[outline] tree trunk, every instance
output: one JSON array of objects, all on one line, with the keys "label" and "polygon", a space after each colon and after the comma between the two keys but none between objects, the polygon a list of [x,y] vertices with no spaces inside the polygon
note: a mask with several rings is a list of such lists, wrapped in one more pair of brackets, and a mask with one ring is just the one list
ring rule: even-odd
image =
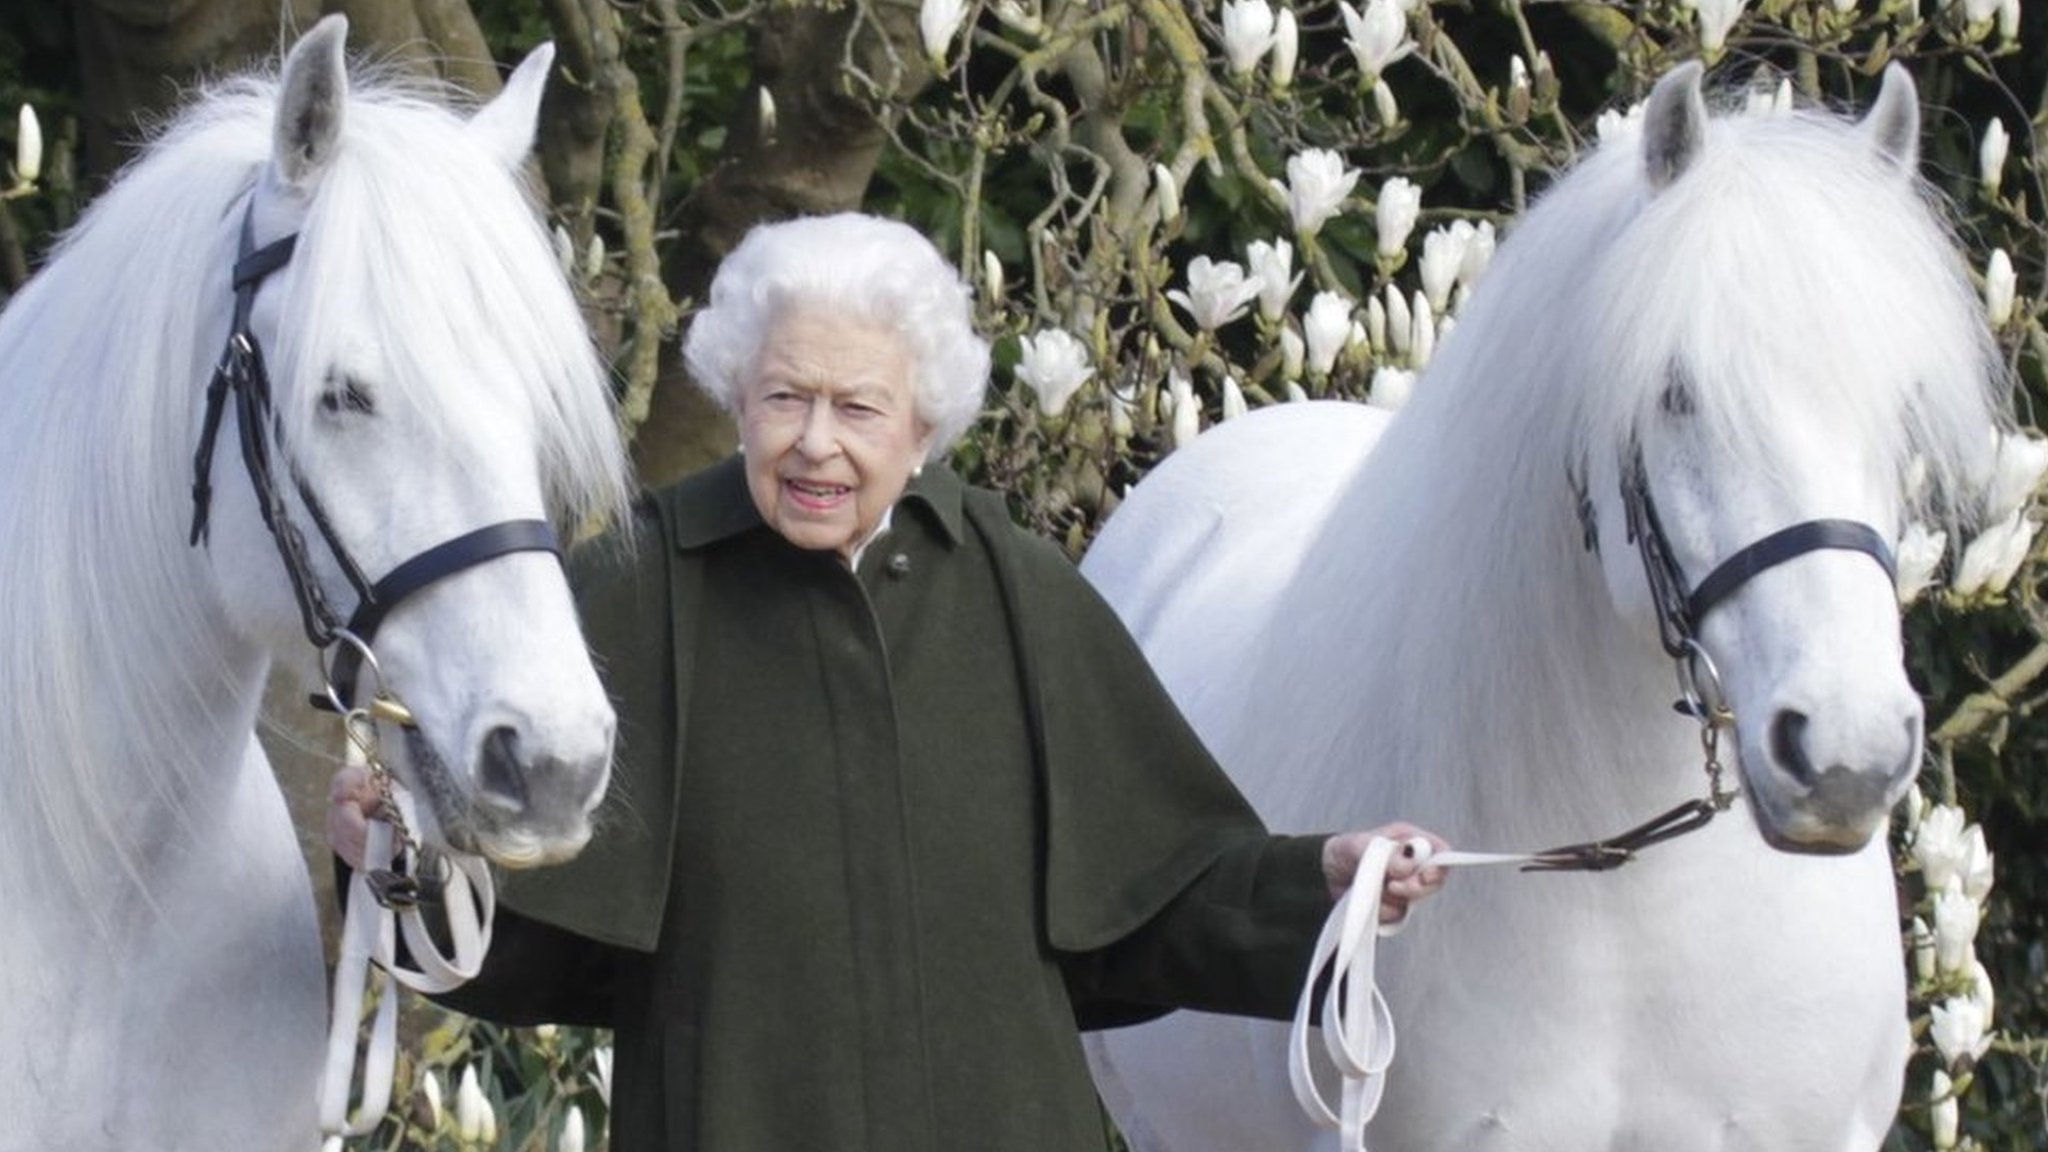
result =
[{"label": "tree trunk", "polygon": [[199,81],[277,58],[282,50],[325,12],[340,11],[351,19],[350,50],[363,57],[400,63],[485,96],[496,93],[500,81],[473,13],[463,0],[77,0],[74,9],[82,91],[81,98],[83,174],[89,184],[108,176],[131,155],[147,131],[177,107],[181,95]]}]

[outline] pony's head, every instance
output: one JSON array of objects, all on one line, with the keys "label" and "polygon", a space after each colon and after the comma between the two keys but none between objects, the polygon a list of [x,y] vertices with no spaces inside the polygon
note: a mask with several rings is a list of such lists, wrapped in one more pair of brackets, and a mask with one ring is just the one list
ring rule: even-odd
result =
[{"label": "pony's head", "polygon": [[1647,639],[1660,636],[1655,595],[1623,497],[1636,474],[1683,594],[1748,547],[1794,525],[1821,520],[1852,524],[1766,548],[1723,578],[1728,593],[1689,622],[1694,637],[1717,666],[1735,722],[1742,785],[1763,836],[1785,850],[1851,852],[1870,841],[1917,771],[1923,744],[1923,706],[1904,671],[1897,599],[1886,557],[1912,519],[1969,520],[1986,475],[1989,432],[2000,418],[2004,380],[1980,307],[1941,218],[1916,180],[1918,113],[1912,80],[1894,65],[1869,115],[1853,125],[1822,114],[1708,116],[1695,64],[1664,77],[1647,102],[1640,132],[1588,159],[1584,175],[1631,199],[1600,256],[1589,261],[1571,344],[1582,351],[1574,483],[1611,597]]},{"label": "pony's head", "polygon": [[[345,621],[364,597],[348,564],[373,583],[412,559],[486,526],[516,522],[566,531],[590,514],[619,508],[625,476],[604,374],[521,177],[552,52],[543,46],[516,69],[499,97],[466,118],[386,86],[352,85],[343,60],[344,20],[328,17],[295,44],[269,97],[268,148],[225,228],[243,254],[296,234],[288,260],[261,280],[248,307],[248,331],[266,359],[272,408],[267,464],[277,479],[279,533],[299,537],[307,588],[295,593],[243,459],[249,438],[228,415],[212,463],[206,547],[222,610],[239,636],[304,665],[301,598],[325,599]],[[417,721],[384,745],[401,776],[424,800],[430,835],[514,867],[565,858],[582,847],[607,778],[615,719],[586,652],[558,557],[545,551],[512,551],[469,560],[394,604],[378,628],[357,696],[388,688]],[[199,441],[205,398],[193,395],[190,425]],[[209,283],[224,282],[232,257],[206,272]]]}]

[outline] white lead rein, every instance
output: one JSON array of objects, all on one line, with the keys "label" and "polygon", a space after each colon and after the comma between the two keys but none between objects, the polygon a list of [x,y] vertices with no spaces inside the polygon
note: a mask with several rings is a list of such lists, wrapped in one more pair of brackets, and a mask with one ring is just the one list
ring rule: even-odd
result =
[{"label": "white lead rein", "polygon": [[[448,992],[476,976],[488,949],[495,907],[495,892],[490,870],[480,858],[443,852],[440,856],[447,866],[439,901],[445,909],[452,956],[440,950],[417,906],[395,911],[381,903],[367,880],[374,871],[404,865],[414,874],[423,865],[395,840],[393,824],[381,818],[368,823],[364,860],[352,877],[336,967],[326,1062],[320,1087],[319,1118],[322,1132],[330,1137],[358,1137],[374,1132],[388,1110],[396,1070],[398,997],[390,979],[425,994]],[[367,1049],[361,1049],[361,1023],[364,1001],[375,987],[377,1002]],[[391,793],[406,827],[416,827],[410,794],[394,784]],[[358,1110],[349,1118],[358,1051],[363,1051],[363,1076]],[[401,931],[416,969],[396,962],[396,939]],[[349,764],[366,765],[364,750],[352,739],[347,748]],[[388,974],[380,989],[370,968],[372,960]]]},{"label": "white lead rein", "polygon": [[[1371,841],[1362,856],[1352,886],[1333,908],[1315,945],[1291,1027],[1289,1046],[1289,1077],[1298,1103],[1316,1125],[1339,1130],[1341,1152],[1366,1152],[1363,1130],[1378,1108],[1395,1048],[1395,1032],[1389,1008],[1375,980],[1377,939],[1394,935],[1405,927],[1407,918],[1383,925],[1377,916],[1388,868],[1397,854],[1407,852],[1423,865],[1447,868],[1531,863],[1543,854],[1503,854],[1453,851],[1433,852],[1431,842],[1419,837],[1404,841],[1381,837]],[[1339,1101],[1334,1110],[1315,1080],[1315,1056],[1309,1038],[1311,1009],[1317,982],[1328,973],[1320,1024],[1324,1053],[1341,1081]]]}]

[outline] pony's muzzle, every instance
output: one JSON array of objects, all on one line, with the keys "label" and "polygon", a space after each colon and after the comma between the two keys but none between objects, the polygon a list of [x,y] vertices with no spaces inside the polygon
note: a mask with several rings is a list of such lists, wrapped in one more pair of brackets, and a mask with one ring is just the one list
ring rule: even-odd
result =
[{"label": "pony's muzzle", "polygon": [[1779,779],[1779,788],[1758,788],[1759,781],[1750,781],[1753,795],[1761,792],[1757,816],[1765,834],[1777,847],[1794,851],[1826,853],[1851,852],[1862,848],[1883,826],[1889,810],[1916,773],[1920,762],[1922,714],[1916,706],[1901,717],[1831,732],[1799,708],[1782,708],[1770,719],[1764,744],[1769,768]]},{"label": "pony's muzzle", "polygon": [[608,727],[599,752],[577,755],[545,749],[513,727],[502,725],[492,728],[480,742],[473,779],[472,805],[481,850],[496,862],[513,868],[557,862],[577,854],[590,835],[590,814],[601,797],[608,775],[611,741]]}]

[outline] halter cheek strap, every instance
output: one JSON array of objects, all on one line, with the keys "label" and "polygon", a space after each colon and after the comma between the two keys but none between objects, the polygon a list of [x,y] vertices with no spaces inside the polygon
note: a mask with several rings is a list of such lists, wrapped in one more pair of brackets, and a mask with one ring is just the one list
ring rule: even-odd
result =
[{"label": "halter cheek strap", "polygon": [[[372,584],[345,545],[319,499],[286,458],[284,469],[309,519],[355,595],[358,606],[345,623],[317,579],[305,535],[291,515],[275,465],[275,415],[266,363],[250,324],[255,297],[267,277],[287,266],[296,248],[296,233],[256,248],[253,240],[253,208],[242,221],[239,257],[231,273],[235,307],[226,346],[210,381],[193,467],[191,545],[198,546],[207,539],[212,490],[210,480],[214,452],[230,394],[234,398],[240,453],[262,516],[292,586],[307,639],[315,648],[336,650],[328,694],[311,698],[316,707],[345,710],[357,706],[356,689],[365,651],[386,616],[403,600],[437,581],[501,556],[524,551],[561,552],[553,528],[544,520],[511,520],[488,525],[426,549]],[[355,643],[336,644],[347,633]]]}]

